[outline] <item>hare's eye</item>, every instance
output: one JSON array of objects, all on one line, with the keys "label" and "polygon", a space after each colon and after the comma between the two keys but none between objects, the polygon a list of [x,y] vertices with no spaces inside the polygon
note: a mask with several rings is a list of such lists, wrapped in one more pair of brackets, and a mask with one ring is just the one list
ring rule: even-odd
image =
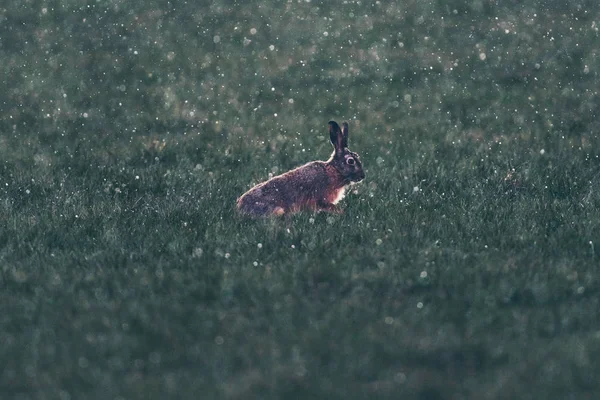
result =
[{"label": "hare's eye", "polygon": [[346,162],[348,163],[346,164],[353,165],[355,164],[355,159],[351,157],[350,157],[348,158],[347,158]]}]

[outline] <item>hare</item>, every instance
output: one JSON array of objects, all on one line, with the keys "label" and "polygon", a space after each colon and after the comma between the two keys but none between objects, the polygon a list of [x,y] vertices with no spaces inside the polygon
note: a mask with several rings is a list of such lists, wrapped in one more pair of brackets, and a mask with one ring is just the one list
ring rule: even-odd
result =
[{"label": "hare", "polygon": [[237,208],[241,213],[256,216],[283,215],[296,212],[305,209],[338,213],[343,212],[336,205],[344,196],[346,185],[363,180],[365,176],[359,156],[348,149],[348,124],[344,121],[342,130],[335,121],[329,121],[330,140],[334,147],[334,152],[328,161],[313,161],[283,174],[274,177],[253,187],[239,198],[237,202]]}]

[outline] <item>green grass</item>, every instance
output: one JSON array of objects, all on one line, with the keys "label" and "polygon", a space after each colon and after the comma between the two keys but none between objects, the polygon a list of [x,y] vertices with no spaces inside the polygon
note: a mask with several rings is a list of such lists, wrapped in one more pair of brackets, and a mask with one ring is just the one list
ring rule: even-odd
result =
[{"label": "green grass", "polygon": [[[11,5],[0,13],[0,242],[0,397],[9,399],[322,398],[490,399],[595,398],[600,394],[600,152],[596,2],[554,2],[409,2],[350,2],[338,5],[316,2],[256,2],[244,5],[223,1],[208,6],[147,1],[126,6],[120,1]],[[368,177],[345,196],[342,215],[300,213],[286,218],[248,219],[235,214],[235,199],[255,183],[309,161],[330,156],[326,123],[330,119],[350,121],[350,148],[360,154]]]}]

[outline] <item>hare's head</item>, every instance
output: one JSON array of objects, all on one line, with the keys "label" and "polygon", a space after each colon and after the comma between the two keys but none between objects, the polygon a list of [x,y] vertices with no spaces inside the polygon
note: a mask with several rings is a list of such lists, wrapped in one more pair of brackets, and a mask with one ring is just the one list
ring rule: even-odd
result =
[{"label": "hare's head", "polygon": [[348,149],[348,124],[344,121],[342,130],[335,121],[329,121],[329,127],[330,139],[335,149],[330,162],[344,177],[349,182],[357,182],[363,180],[365,176],[359,156]]}]

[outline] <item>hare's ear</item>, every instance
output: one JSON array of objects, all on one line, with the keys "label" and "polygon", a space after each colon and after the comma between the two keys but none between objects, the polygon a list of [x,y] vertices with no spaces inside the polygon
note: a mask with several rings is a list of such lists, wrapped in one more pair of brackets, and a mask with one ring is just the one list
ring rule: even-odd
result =
[{"label": "hare's ear", "polygon": [[341,154],[344,147],[343,144],[343,134],[338,124],[334,121],[329,121],[329,127],[330,139],[337,153]]},{"label": "hare's ear", "polygon": [[347,148],[348,146],[348,135],[349,131],[348,128],[348,124],[347,122],[343,122],[342,127],[342,146],[343,148]]}]

